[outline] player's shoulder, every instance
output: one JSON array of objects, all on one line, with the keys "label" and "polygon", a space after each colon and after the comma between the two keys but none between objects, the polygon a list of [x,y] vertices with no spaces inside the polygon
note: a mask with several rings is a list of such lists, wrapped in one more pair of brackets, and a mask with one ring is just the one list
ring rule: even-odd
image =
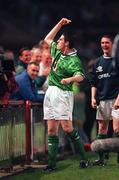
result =
[{"label": "player's shoulder", "polygon": [[103,56],[100,56],[96,58],[96,62],[97,62],[103,59]]}]

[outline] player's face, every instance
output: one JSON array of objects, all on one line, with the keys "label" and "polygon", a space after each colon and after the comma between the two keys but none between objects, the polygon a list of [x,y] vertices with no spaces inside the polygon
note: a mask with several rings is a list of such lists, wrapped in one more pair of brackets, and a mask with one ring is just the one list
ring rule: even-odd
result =
[{"label": "player's face", "polygon": [[64,35],[61,35],[57,42],[57,48],[62,51],[65,49],[65,40]]},{"label": "player's face", "polygon": [[101,47],[103,51],[103,53],[107,55],[108,56],[112,55],[111,54],[112,48],[112,42],[110,38],[103,37],[101,40]]}]

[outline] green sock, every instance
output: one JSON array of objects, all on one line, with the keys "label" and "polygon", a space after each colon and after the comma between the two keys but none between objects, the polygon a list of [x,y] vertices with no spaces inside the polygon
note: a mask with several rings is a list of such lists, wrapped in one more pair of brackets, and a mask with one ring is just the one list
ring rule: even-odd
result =
[{"label": "green sock", "polygon": [[80,137],[77,131],[73,130],[73,131],[67,134],[70,138],[74,144],[74,146],[76,150],[76,152],[78,152],[80,156],[80,160],[86,160],[87,159],[86,156],[85,150],[83,144],[80,139]]},{"label": "green sock", "polygon": [[56,167],[56,159],[58,151],[58,136],[54,135],[49,135],[48,138],[48,165],[52,167]]},{"label": "green sock", "polygon": [[97,137],[97,139],[106,139],[107,138],[107,134],[98,134]]}]

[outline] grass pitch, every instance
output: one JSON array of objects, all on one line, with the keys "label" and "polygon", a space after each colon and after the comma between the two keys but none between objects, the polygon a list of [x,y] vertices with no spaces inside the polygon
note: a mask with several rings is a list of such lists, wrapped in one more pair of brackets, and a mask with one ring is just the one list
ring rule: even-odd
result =
[{"label": "grass pitch", "polygon": [[[66,158],[65,160],[59,161],[57,163],[57,171],[52,173],[44,173],[41,168],[37,169],[31,169],[27,171],[17,175],[10,177],[9,176],[9,180],[49,180],[58,180],[56,179],[63,180],[118,180],[119,178],[119,164],[117,163],[116,154],[112,153],[110,153],[110,157],[106,166],[103,167],[99,166],[92,166],[86,169],[80,169],[79,167],[79,163],[78,156],[73,156],[75,155]],[[95,154],[89,153],[88,152],[89,159],[92,160],[93,160],[97,158]]]}]

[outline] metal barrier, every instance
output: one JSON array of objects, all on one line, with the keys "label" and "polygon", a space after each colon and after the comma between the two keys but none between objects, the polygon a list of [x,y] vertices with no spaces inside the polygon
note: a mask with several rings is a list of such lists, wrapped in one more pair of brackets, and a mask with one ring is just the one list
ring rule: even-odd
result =
[{"label": "metal barrier", "polygon": [[43,121],[43,111],[42,104],[36,103],[32,103],[29,101],[23,102],[25,101],[0,101],[0,167],[10,166],[15,164],[24,163],[30,163],[32,160],[37,159],[36,155],[41,154],[45,154],[46,135],[45,130],[45,125]]},{"label": "metal barrier", "polygon": [[40,160],[42,157],[42,155],[45,155],[46,149],[46,126],[44,121],[43,120],[43,105],[39,103],[33,103],[29,101],[27,101],[26,104],[26,162],[29,163],[32,161],[37,160],[35,159]]},{"label": "metal barrier", "polygon": [[12,101],[8,101],[10,102],[4,101],[0,101],[0,165],[3,166],[7,166],[16,162],[16,158],[20,160],[18,161],[21,161],[25,159],[25,115],[24,117],[25,111],[25,106],[23,101],[16,101],[18,102]]},{"label": "metal barrier", "polygon": [[[3,167],[7,167],[10,166],[10,167],[16,164],[29,164],[35,160],[42,161],[46,161],[47,141],[46,125],[46,121],[43,121],[43,105],[40,103],[33,103],[29,101],[23,102],[25,101],[0,101],[0,170],[2,166]],[[59,149],[64,150],[65,145],[67,145],[65,141],[65,135],[60,129],[59,134],[60,138]]]},{"label": "metal barrier", "polygon": [[46,125],[44,120],[43,119],[43,108],[42,104],[36,103],[32,103],[31,106],[31,159],[34,160],[41,160],[42,158],[46,153],[46,138],[47,140],[46,133],[47,135],[46,130]]}]

